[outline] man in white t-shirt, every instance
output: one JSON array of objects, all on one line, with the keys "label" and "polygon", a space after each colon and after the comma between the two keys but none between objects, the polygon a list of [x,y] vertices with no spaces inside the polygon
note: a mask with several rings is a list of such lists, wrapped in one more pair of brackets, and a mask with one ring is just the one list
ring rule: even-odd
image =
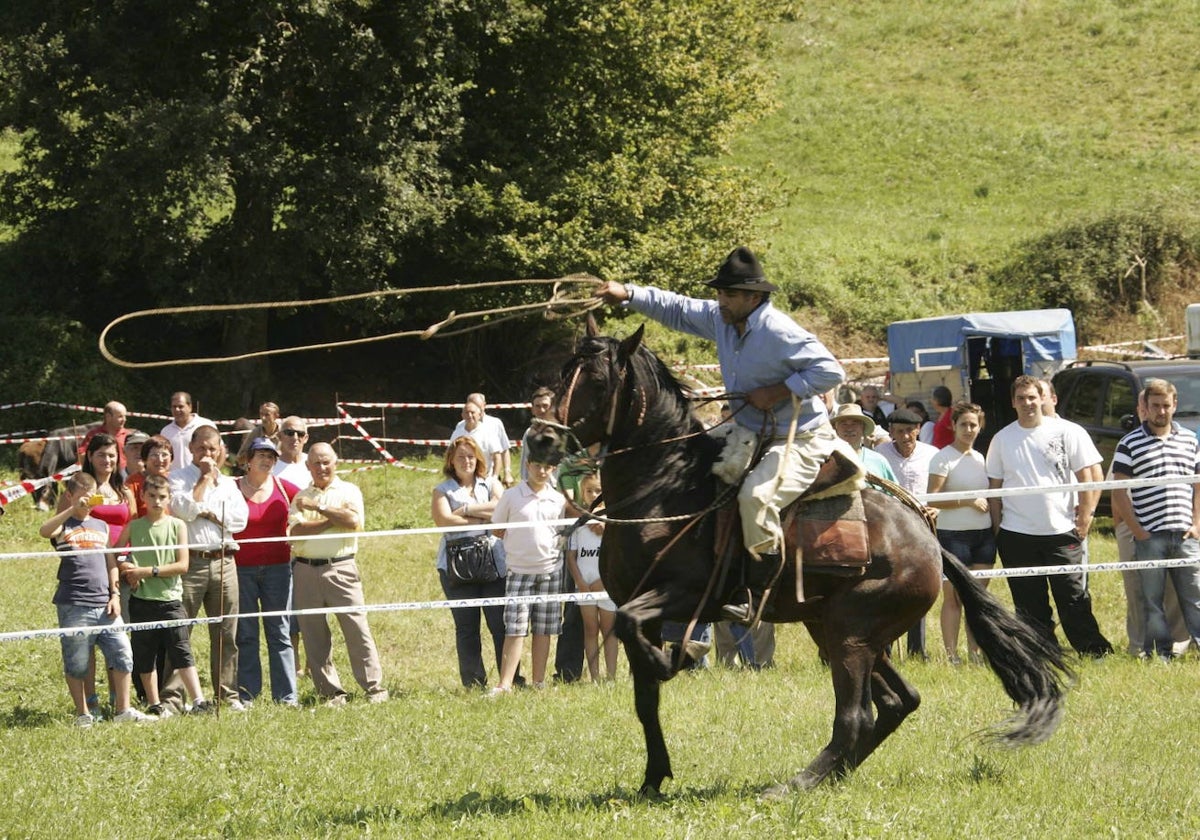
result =
[{"label": "man in white t-shirt", "polygon": [[489,460],[490,472],[507,487],[513,484],[509,452],[512,445],[503,424],[499,419],[486,414],[486,401],[483,393],[471,393],[467,397],[463,410],[463,418],[456,426],[450,437],[451,442],[462,436],[469,434],[476,442]]},{"label": "man in white t-shirt", "polygon": [[302,418],[292,415],[280,421],[280,441],[279,446],[280,456],[272,471],[275,476],[292,483],[301,489],[307,488],[312,481],[311,474],[307,466],[307,457],[303,450],[308,438],[306,425]]},{"label": "man in white t-shirt", "polygon": [[171,470],[172,475],[183,470],[192,463],[190,444],[194,431],[203,426],[216,427],[215,423],[193,412],[191,394],[180,391],[172,394],[170,406],[174,420],[161,429],[160,434],[172,443],[173,459]]},{"label": "man in white t-shirt", "polygon": [[[1037,378],[1022,374],[1011,385],[1012,403],[1018,419],[998,432],[991,442],[986,461],[990,488],[1033,487],[1057,487],[1069,484],[1072,475],[1081,482],[1090,481],[1101,459],[1094,445],[1080,427],[1043,415],[1040,387]],[[989,499],[990,512],[1002,565],[1007,568],[1082,564],[1082,544],[1090,528],[1099,493],[1092,490],[1079,491],[1076,505],[1071,491],[1058,491]],[[1073,648],[1085,656],[1104,656],[1114,650],[1097,625],[1082,573],[1007,578],[1017,612],[1049,640],[1056,640],[1049,596],[1052,592],[1064,632]]]}]

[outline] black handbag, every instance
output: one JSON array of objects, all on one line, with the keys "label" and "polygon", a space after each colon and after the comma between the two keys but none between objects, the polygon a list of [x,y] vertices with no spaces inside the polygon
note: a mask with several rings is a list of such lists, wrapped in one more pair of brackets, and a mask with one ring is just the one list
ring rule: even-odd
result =
[{"label": "black handbag", "polygon": [[493,552],[492,541],[489,536],[474,536],[446,541],[447,570],[451,581],[462,584],[476,584],[493,582],[500,578]]}]

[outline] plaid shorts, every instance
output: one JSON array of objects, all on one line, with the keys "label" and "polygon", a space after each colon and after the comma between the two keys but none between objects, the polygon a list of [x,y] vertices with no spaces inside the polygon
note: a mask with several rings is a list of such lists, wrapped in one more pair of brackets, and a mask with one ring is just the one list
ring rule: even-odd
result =
[{"label": "plaid shorts", "polygon": [[[504,612],[505,636],[525,636],[531,631],[536,635],[559,635],[561,631],[562,604],[558,602],[506,605]],[[561,563],[555,572],[547,574],[525,574],[509,571],[506,580],[506,597],[538,595],[557,595],[563,591],[563,567]]]}]

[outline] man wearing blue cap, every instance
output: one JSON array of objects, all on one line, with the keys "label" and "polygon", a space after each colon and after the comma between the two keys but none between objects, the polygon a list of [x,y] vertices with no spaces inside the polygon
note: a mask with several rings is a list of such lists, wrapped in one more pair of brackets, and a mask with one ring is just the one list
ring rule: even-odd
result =
[{"label": "man wearing blue cap", "polygon": [[[742,485],[738,497],[745,544],[753,561],[748,565],[747,588],[722,609],[727,619],[750,624],[756,618],[763,593],[780,566],[783,538],[779,511],[811,485],[821,465],[835,449],[848,450],[832,429],[821,395],[845,381],[844,369],[819,340],[770,303],[770,294],[778,288],[767,281],[757,258],[748,248],[738,247],[727,258],[708,285],[716,290],[716,300],[699,300],[656,288],[605,282],[595,294],[608,303],[625,305],[671,328],[714,341],[725,387],[729,392],[736,423],[773,438],[766,452]],[[793,422],[796,430],[790,447],[787,442]]]}]

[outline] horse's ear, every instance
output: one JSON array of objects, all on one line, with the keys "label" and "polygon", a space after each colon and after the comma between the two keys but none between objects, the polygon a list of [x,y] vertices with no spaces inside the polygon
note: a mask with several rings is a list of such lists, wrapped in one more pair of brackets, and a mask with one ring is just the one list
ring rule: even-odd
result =
[{"label": "horse's ear", "polygon": [[594,338],[600,335],[599,329],[592,313],[588,311],[585,324],[586,325],[585,332],[586,337],[590,338]]},{"label": "horse's ear", "polygon": [[643,340],[645,325],[643,324],[631,335],[620,342],[618,354],[618,359],[622,365],[629,360],[641,345]]}]

